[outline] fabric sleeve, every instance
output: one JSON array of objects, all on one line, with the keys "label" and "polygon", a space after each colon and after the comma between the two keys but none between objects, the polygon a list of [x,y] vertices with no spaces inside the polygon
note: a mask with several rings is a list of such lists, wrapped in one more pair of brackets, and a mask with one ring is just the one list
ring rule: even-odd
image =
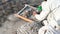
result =
[{"label": "fabric sleeve", "polygon": [[50,9],[48,3],[44,2],[42,4],[42,12],[38,15],[39,14],[35,15],[36,19],[38,19],[40,21],[46,18],[46,17],[50,11]]}]

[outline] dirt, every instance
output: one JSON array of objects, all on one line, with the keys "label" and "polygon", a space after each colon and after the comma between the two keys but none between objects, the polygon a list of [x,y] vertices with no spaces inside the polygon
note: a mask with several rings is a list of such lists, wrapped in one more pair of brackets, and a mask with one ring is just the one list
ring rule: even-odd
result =
[{"label": "dirt", "polygon": [[[6,20],[2,25],[2,27],[0,27],[0,34],[16,34],[17,32],[17,28],[24,24],[25,22],[26,24],[26,22],[16,17],[14,17],[12,15],[8,16],[9,18],[8,19],[10,20]],[[12,20],[13,19],[15,20]]]},{"label": "dirt", "polygon": [[26,23],[26,22],[12,15],[15,13],[16,13],[21,10],[24,6],[24,4],[34,5],[35,4],[39,4],[37,5],[42,4],[40,3],[44,0],[15,0],[3,1],[0,0],[0,34],[16,34],[16,32],[17,28]]}]

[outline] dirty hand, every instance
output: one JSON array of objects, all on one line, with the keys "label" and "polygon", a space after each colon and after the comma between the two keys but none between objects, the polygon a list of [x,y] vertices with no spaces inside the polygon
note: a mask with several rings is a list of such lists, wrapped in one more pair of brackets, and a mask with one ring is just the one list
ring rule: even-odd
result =
[{"label": "dirty hand", "polygon": [[37,14],[34,10],[33,15],[34,16]]}]

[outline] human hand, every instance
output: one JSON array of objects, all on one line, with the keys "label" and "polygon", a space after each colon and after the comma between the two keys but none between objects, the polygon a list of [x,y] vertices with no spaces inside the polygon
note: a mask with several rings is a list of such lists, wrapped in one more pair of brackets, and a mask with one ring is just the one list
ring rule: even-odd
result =
[{"label": "human hand", "polygon": [[34,16],[37,14],[34,10],[33,15]]}]

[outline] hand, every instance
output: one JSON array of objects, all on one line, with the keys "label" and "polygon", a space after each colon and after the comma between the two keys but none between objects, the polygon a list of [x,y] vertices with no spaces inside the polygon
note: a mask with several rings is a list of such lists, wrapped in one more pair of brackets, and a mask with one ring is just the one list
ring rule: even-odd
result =
[{"label": "hand", "polygon": [[33,15],[34,16],[37,14],[34,10]]}]

